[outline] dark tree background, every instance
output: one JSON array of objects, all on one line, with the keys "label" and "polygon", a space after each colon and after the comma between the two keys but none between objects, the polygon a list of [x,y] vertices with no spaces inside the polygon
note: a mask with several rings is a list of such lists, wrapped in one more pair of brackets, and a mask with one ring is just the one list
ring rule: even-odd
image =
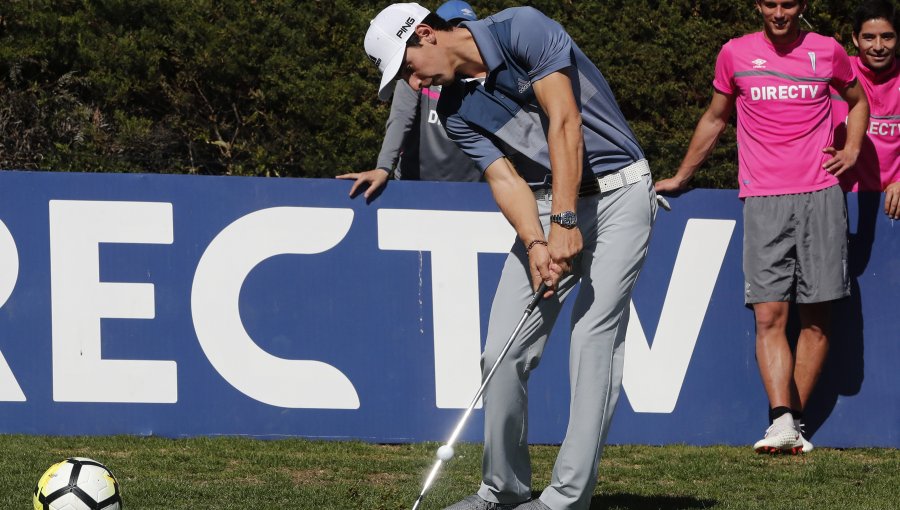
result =
[{"label": "dark tree background", "polygon": [[[100,172],[157,172],[268,176],[324,177],[348,170],[368,169],[374,165],[389,107],[376,99],[377,72],[365,57],[361,43],[369,21],[387,2],[332,0],[4,0],[0,6],[0,168]],[[582,49],[596,62],[611,83],[658,176],[670,175],[681,159],[695,125],[710,98],[714,61],[720,45],[730,38],[762,27],[751,0],[562,0],[531,3],[564,25]],[[833,36],[850,48],[850,20],[856,1],[812,0],[806,18],[817,32]],[[731,127],[694,183],[700,187],[736,187],[736,148]],[[471,1],[482,16],[518,4],[508,1]],[[440,2],[426,1],[422,5],[434,9]]]}]

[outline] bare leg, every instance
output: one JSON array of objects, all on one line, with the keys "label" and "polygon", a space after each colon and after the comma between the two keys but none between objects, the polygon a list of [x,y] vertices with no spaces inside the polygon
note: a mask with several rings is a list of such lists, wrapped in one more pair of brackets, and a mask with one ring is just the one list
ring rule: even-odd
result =
[{"label": "bare leg", "polygon": [[756,338],[756,354],[761,377],[768,397],[771,408],[783,406],[791,407],[792,396],[796,394],[793,381],[794,369],[794,359],[786,337],[786,327],[789,307],[787,302],[766,302],[753,305],[755,316],[757,333]]},{"label": "bare leg", "polygon": [[807,304],[798,305],[801,328],[796,350],[793,374],[794,387],[796,391],[791,400],[791,408],[803,411],[820,375],[826,359],[829,348],[828,331],[829,333],[831,302]]}]

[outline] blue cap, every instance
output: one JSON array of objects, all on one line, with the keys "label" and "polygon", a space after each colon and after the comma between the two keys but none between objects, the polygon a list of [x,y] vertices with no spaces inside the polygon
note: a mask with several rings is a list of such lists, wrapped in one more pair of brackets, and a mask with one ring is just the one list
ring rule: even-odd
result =
[{"label": "blue cap", "polygon": [[439,16],[448,22],[471,21],[477,20],[478,18],[473,8],[467,2],[460,0],[450,0],[441,5],[435,12]]}]

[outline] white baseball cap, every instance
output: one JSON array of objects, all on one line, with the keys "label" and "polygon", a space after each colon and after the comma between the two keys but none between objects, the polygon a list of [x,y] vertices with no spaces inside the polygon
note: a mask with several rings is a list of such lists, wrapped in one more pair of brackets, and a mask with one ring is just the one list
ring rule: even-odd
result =
[{"label": "white baseball cap", "polygon": [[383,73],[379,89],[379,98],[383,100],[389,99],[393,90],[392,84],[402,64],[406,47],[406,42],[414,32],[415,27],[431,12],[417,3],[399,3],[390,5],[379,13],[371,22],[364,41],[365,50],[370,60],[375,63],[379,70]]}]

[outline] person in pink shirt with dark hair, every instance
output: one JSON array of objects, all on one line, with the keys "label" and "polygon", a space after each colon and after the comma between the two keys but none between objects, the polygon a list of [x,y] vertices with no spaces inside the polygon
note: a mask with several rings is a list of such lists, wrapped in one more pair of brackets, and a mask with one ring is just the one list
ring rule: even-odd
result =
[{"label": "person in pink shirt with dark hair", "polygon": [[[740,198],[744,201],[744,247],[745,303],[754,309],[756,329],[756,355],[763,384],[769,400],[771,425],[753,447],[760,453],[795,453],[812,451],[812,445],[802,436],[801,415],[821,372],[828,350],[830,303],[851,294],[847,263],[847,210],[837,177],[855,165],[868,118],[868,103],[845,51],[834,39],[800,30],[801,16],[807,6],[807,0],[754,0],[765,29],[727,42],[718,55],[711,103],[697,125],[686,154],[674,177],[656,182],[657,193],[683,192],[693,175],[710,154],[734,110],[737,114]],[[833,146],[832,98],[829,87],[833,87],[849,106],[846,143],[840,149]],[[797,303],[801,329],[795,350],[791,350],[786,331],[790,302]]]},{"label": "person in pink shirt with dark hair", "polygon": [[[869,100],[870,115],[859,158],[855,167],[839,176],[842,185],[846,191],[884,191],[884,212],[892,219],[900,219],[900,65],[896,61],[898,16],[896,7],[889,0],[869,0],[860,5],[855,14],[853,24],[853,41],[858,50],[859,57],[851,57],[852,64]],[[846,105],[836,105],[837,117],[842,123],[846,116]]]}]

